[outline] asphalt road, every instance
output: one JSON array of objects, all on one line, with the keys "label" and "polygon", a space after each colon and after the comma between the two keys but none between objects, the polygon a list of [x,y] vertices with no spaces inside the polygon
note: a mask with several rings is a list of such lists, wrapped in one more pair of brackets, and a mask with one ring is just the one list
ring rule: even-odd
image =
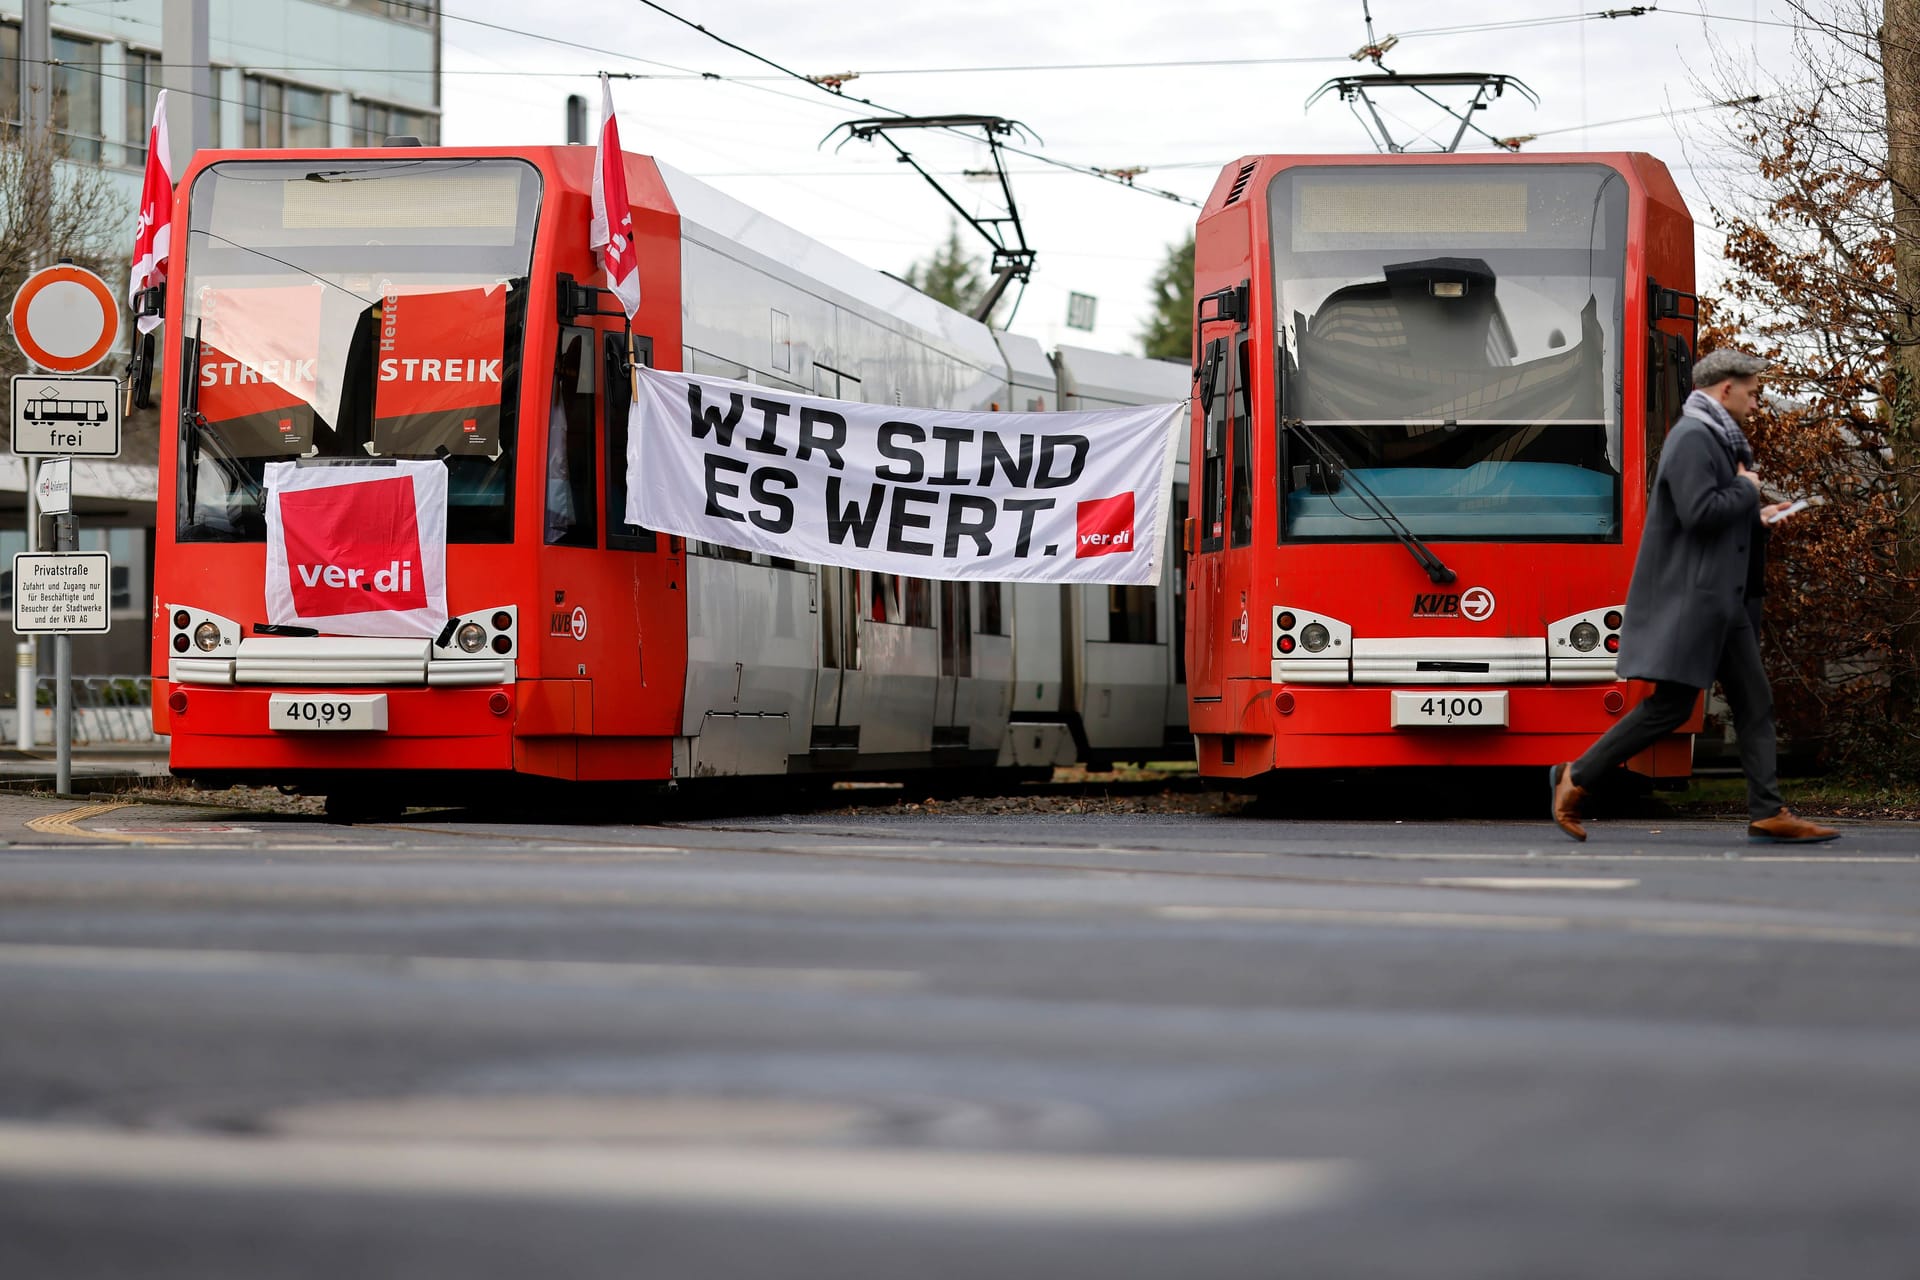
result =
[{"label": "asphalt road", "polygon": [[1606,822],[1578,849],[1542,823],[1069,814],[980,817],[814,814],[568,826],[429,815],[354,829],[284,816],[8,798],[0,813],[0,1178],[0,1276],[27,1277],[1060,1277],[1908,1277],[1920,1275],[1920,840],[1909,826],[1849,826],[1842,842],[1802,851],[1750,848],[1738,823]]}]

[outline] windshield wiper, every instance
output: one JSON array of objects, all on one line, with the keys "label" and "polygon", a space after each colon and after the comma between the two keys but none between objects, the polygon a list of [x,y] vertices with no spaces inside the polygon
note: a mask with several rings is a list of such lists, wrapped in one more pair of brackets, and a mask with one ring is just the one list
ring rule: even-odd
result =
[{"label": "windshield wiper", "polygon": [[1421,566],[1433,584],[1442,585],[1454,583],[1458,577],[1434,552],[1415,536],[1402,519],[1360,477],[1354,469],[1344,467],[1337,455],[1321,441],[1317,440],[1302,419],[1283,419],[1283,424],[1294,436],[1302,441],[1329,472],[1330,480],[1336,473],[1352,483],[1355,491],[1377,519],[1381,520]]}]

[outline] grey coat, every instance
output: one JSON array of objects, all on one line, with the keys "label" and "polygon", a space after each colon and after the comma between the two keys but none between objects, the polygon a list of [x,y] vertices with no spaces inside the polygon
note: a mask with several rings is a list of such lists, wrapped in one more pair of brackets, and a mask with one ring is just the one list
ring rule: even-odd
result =
[{"label": "grey coat", "polygon": [[1763,531],[1758,521],[1759,494],[1753,485],[1738,477],[1733,453],[1710,423],[1683,414],[1665,440],[1627,600],[1616,669],[1624,678],[1681,683],[1703,689],[1711,685],[1728,632],[1750,624],[1745,599],[1751,541]]}]

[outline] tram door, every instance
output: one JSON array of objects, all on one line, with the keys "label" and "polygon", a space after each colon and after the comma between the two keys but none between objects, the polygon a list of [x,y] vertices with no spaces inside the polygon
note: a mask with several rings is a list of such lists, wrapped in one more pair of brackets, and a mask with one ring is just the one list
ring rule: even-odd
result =
[{"label": "tram door", "polygon": [[1191,640],[1187,647],[1189,696],[1198,701],[1218,701],[1222,695],[1220,637],[1223,608],[1222,553],[1226,540],[1227,448],[1229,363],[1226,358],[1228,339],[1217,338],[1204,344],[1197,386],[1200,424],[1193,454],[1200,466],[1199,495],[1187,575],[1191,599],[1189,614]]},{"label": "tram door", "polygon": [[973,712],[973,628],[972,587],[969,582],[939,582],[939,613],[938,620],[940,663],[935,705],[934,746],[964,746],[968,743]]},{"label": "tram door", "polygon": [[[816,753],[843,751],[850,754],[858,750],[863,688],[863,660],[860,619],[865,597],[860,571],[834,566],[819,566],[815,601],[819,631],[819,664],[810,748]],[[815,394],[840,399],[859,399],[860,380],[823,364],[813,365]]]},{"label": "tram door", "polygon": [[1197,701],[1218,700],[1223,694],[1223,680],[1245,666],[1244,655],[1254,633],[1249,571],[1253,517],[1250,339],[1243,332],[1208,340],[1203,347],[1200,389],[1203,418],[1199,451],[1203,459],[1196,553],[1187,569],[1192,591],[1192,641],[1186,654],[1190,695]]}]

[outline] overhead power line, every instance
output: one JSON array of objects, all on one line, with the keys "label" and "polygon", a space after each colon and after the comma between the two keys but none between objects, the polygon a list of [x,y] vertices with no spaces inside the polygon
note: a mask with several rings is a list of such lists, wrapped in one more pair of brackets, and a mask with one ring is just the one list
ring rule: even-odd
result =
[{"label": "overhead power line", "polygon": [[[637,0],[640,4],[695,30],[726,47],[763,64],[788,77],[834,97],[856,102],[888,115],[906,117],[909,113],[826,85],[695,23],[654,0]],[[1152,187],[1119,177],[1095,167],[1068,162],[1035,151],[1001,143],[1003,150],[1046,164],[1084,174],[1104,182],[1147,193],[1198,208],[1199,202],[1174,192]]]},{"label": "overhead power line", "polygon": [[1879,83],[1874,77],[1856,79],[1785,89],[1769,94],[1756,94],[1587,124],[1544,129],[1526,136],[1528,140],[1579,131],[1584,128],[1603,128],[1721,110],[1738,109],[1780,99],[1844,88],[1852,88]]}]

